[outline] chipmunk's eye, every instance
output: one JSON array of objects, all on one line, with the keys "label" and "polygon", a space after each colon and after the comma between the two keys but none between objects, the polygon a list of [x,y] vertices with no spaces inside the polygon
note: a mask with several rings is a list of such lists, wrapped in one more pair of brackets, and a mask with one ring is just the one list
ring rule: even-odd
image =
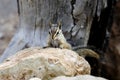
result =
[{"label": "chipmunk's eye", "polygon": [[57,36],[59,33],[60,32],[57,32]]},{"label": "chipmunk's eye", "polygon": [[50,30],[49,33],[50,34],[51,34]]}]

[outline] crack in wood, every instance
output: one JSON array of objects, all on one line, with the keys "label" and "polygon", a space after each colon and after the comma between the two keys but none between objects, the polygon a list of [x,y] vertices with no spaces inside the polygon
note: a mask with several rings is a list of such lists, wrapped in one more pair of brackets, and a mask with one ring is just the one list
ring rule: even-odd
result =
[{"label": "crack in wood", "polygon": [[73,20],[74,27],[76,25],[74,16],[73,15],[74,6],[76,2],[76,0],[71,0],[71,4],[72,10],[71,8],[71,13]]},{"label": "crack in wood", "polygon": [[17,9],[18,15],[20,15],[20,6],[19,2],[20,4],[19,0],[17,0],[17,5],[18,11]]},{"label": "crack in wood", "polygon": [[36,3],[34,4],[37,4],[35,10],[35,23],[34,27],[35,25],[34,30],[34,40],[35,38],[35,34],[36,36],[35,32],[36,34],[37,24],[37,19],[38,9],[37,11],[38,5],[38,0],[36,0]]},{"label": "crack in wood", "polygon": [[71,13],[73,21],[73,25],[70,30],[70,38],[71,40],[73,36],[72,35],[74,26],[76,25],[74,16],[73,15],[74,6],[76,2],[76,0],[71,0]]}]

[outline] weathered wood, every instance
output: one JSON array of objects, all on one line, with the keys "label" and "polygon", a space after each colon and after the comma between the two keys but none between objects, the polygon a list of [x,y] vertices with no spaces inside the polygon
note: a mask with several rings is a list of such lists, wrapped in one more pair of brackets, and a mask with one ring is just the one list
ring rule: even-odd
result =
[{"label": "weathered wood", "polygon": [[[45,46],[46,46],[48,32],[49,26],[49,22],[56,23],[60,20],[62,24],[62,28],[66,38],[72,42],[70,43],[74,45],[74,46],[78,45],[83,46],[87,46],[87,43],[89,38],[89,34],[91,26],[92,21],[96,10],[98,1],[103,1],[101,0],[18,0],[19,5],[19,13],[20,21],[19,26],[20,28],[18,32],[13,38],[9,46],[5,51],[1,58],[0,57],[0,62],[1,62],[6,58],[14,54],[18,51],[27,47],[38,46],[42,47]],[[100,5],[102,5],[101,3]]]},{"label": "weathered wood", "polygon": [[76,44],[81,45],[86,46],[89,38],[89,34],[91,26],[92,20],[95,14],[95,10],[97,6],[97,0],[91,0],[93,1],[89,0],[76,0],[75,4],[74,7],[75,5],[73,12],[73,19],[75,24],[72,33],[73,31],[72,36],[73,36],[72,40],[77,42],[76,43]]}]

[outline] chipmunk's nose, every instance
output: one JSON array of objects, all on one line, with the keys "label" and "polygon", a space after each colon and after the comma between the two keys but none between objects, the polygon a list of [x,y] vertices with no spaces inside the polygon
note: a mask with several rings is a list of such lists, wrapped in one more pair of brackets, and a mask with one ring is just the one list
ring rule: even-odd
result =
[{"label": "chipmunk's nose", "polygon": [[52,35],[52,39],[54,40],[54,35]]},{"label": "chipmunk's nose", "polygon": [[53,35],[52,38],[53,40]]}]

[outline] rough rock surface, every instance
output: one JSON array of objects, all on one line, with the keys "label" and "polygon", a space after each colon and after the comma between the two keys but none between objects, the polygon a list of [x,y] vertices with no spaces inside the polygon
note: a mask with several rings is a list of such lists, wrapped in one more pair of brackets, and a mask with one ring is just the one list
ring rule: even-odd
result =
[{"label": "rough rock surface", "polygon": [[67,77],[63,76],[57,77],[51,80],[108,80],[100,77],[97,77],[89,75],[78,75],[80,76],[72,77]]},{"label": "rough rock surface", "polygon": [[13,56],[12,56],[1,64],[0,67],[0,80],[29,80],[31,78],[35,77],[39,78],[43,80],[49,80],[54,77],[63,75],[68,76],[73,76],[83,74],[90,74],[90,66],[86,60],[74,52],[70,50],[65,49],[51,48],[42,49],[40,48],[29,48],[18,52]]}]

